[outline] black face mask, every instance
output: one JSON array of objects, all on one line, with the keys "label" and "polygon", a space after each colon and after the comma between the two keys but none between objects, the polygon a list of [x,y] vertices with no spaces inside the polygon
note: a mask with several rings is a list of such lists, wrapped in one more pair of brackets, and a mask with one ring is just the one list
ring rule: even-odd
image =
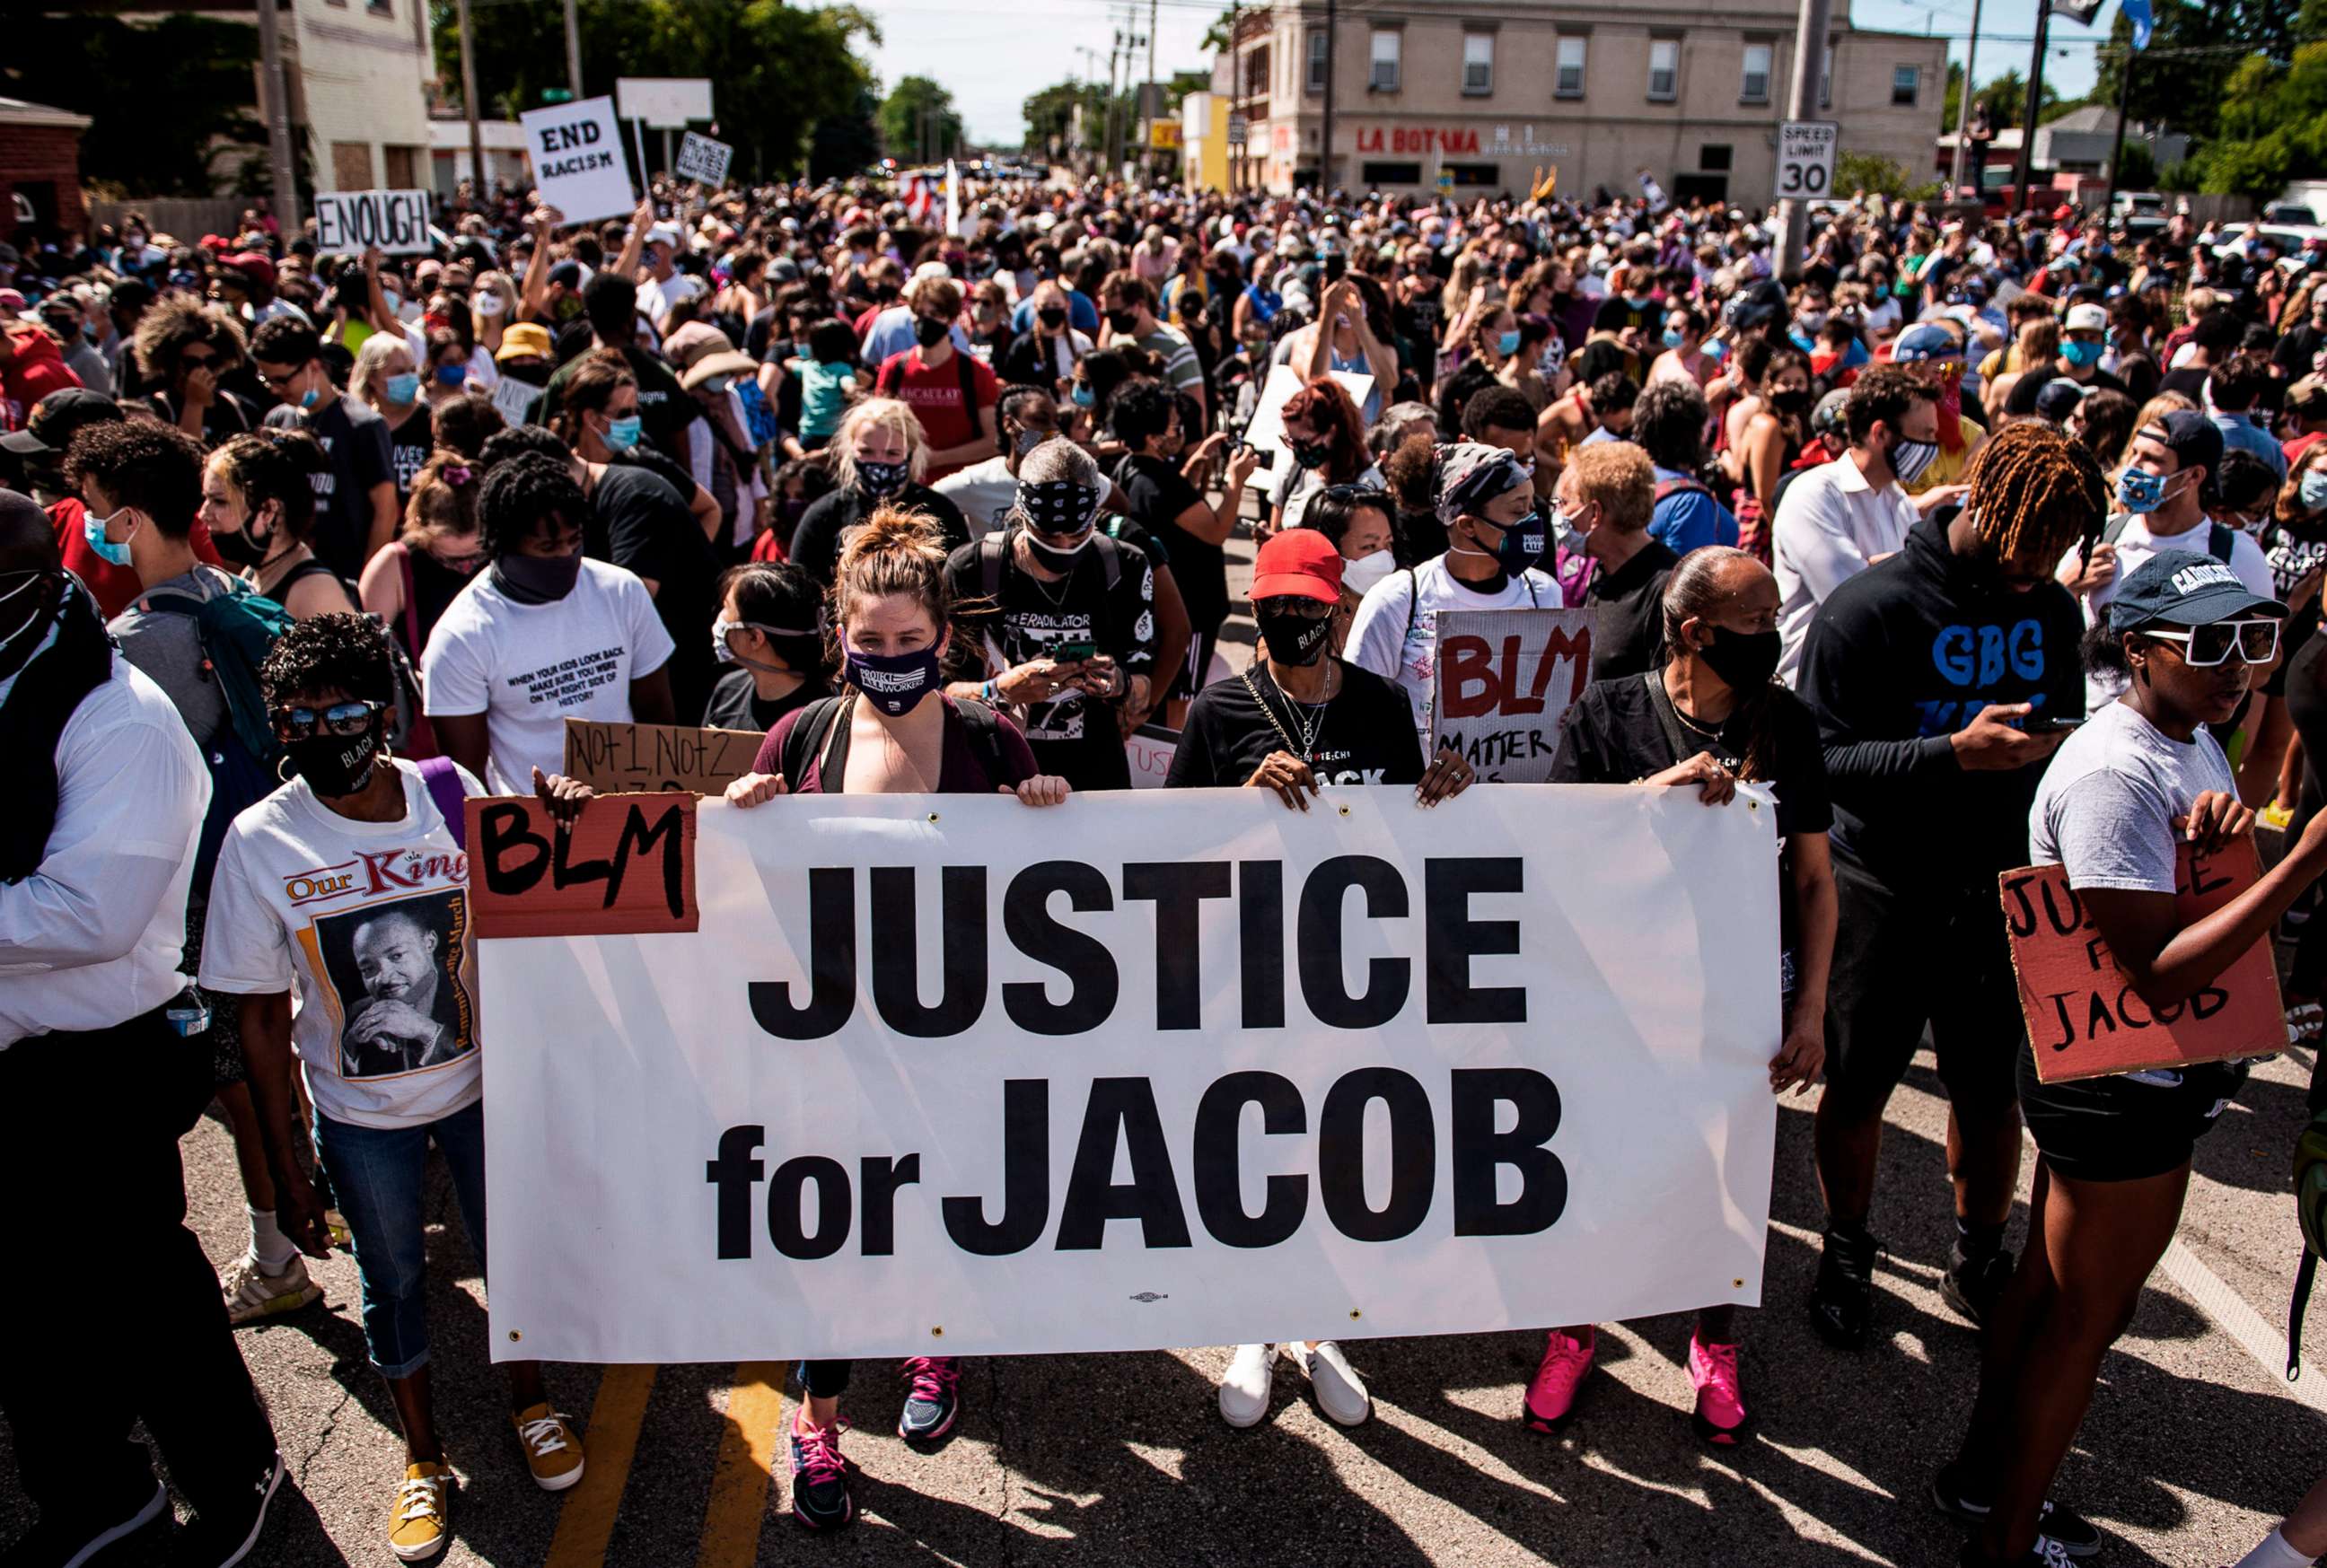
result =
[{"label": "black face mask", "polygon": [[1754,633],[1743,633],[1715,626],[1711,643],[1697,652],[1713,672],[1735,692],[1751,693],[1769,684],[1778,667],[1782,649],[1781,634],[1776,630]]},{"label": "black face mask", "polygon": [[285,754],[298,775],[307,779],[317,795],[328,798],[341,798],[360,792],[371,779],[380,751],[379,725],[376,723],[360,736],[350,737],[324,734],[284,743]]},{"label": "black face mask", "polygon": [[1255,626],[1266,644],[1269,658],[1290,666],[1305,667],[1315,663],[1322,654],[1332,626],[1331,617],[1312,618],[1265,603],[1254,607]]},{"label": "black face mask", "polygon": [[1287,443],[1297,463],[1304,470],[1313,470],[1322,468],[1332,456],[1332,443],[1328,441],[1304,442],[1292,441]]},{"label": "black face mask", "polygon": [[1771,392],[1767,398],[1771,406],[1782,415],[1798,417],[1808,413],[1813,406],[1812,394],[1807,389],[1787,389]]},{"label": "black face mask", "polygon": [[264,565],[271,554],[272,538],[262,539],[257,537],[251,521],[247,520],[243,529],[230,533],[212,530],[211,540],[222,557],[239,565],[256,570]]},{"label": "black face mask", "polygon": [[861,462],[856,464],[856,472],[859,485],[865,493],[874,497],[886,497],[901,491],[906,485],[910,473],[910,464],[906,462]]},{"label": "black face mask", "polygon": [[1107,314],[1109,326],[1116,333],[1125,333],[1135,330],[1137,320],[1137,312],[1129,310],[1110,310]]},{"label": "black face mask", "polygon": [[914,320],[914,337],[923,348],[933,346],[949,334],[951,326],[947,322],[929,316],[916,316]]},{"label": "black face mask", "polygon": [[1055,331],[1064,326],[1068,318],[1068,311],[1062,307],[1042,307],[1036,313],[1042,324],[1046,328]]},{"label": "black face mask", "polygon": [[512,554],[497,558],[492,568],[495,583],[513,600],[520,603],[537,604],[561,600],[572,592],[581,573],[582,556],[578,552],[566,555],[545,557]]}]

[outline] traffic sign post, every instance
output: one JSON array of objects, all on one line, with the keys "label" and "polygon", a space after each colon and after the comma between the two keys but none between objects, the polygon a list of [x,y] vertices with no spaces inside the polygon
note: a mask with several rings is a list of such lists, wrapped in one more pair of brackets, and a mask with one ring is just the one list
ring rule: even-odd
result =
[{"label": "traffic sign post", "polygon": [[1245,147],[1248,143],[1248,117],[1239,110],[1229,115],[1227,124],[1227,145],[1232,147]]},{"label": "traffic sign post", "polygon": [[1817,201],[1832,195],[1839,125],[1834,121],[1790,120],[1780,123],[1779,134],[1777,174],[1774,194],[1776,200]]}]

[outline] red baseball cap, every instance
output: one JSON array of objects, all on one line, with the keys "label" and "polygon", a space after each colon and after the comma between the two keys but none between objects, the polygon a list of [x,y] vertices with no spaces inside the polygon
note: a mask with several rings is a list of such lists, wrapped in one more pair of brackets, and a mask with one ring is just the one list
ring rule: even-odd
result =
[{"label": "red baseball cap", "polygon": [[1250,596],[1253,600],[1288,595],[1304,597],[1330,604],[1339,603],[1344,561],[1338,549],[1322,532],[1313,528],[1294,527],[1283,530],[1262,545],[1257,555]]},{"label": "red baseball cap", "polygon": [[271,287],[276,280],[276,271],[274,262],[266,256],[253,252],[244,252],[225,258],[223,265],[229,269],[242,274],[247,277]]}]

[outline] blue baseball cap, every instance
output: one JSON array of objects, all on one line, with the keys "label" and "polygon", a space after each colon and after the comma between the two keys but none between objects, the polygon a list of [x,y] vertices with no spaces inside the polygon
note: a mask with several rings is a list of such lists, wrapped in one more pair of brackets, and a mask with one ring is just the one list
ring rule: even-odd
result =
[{"label": "blue baseball cap", "polygon": [[2126,632],[2156,623],[2189,628],[2260,613],[2284,618],[2288,614],[2286,604],[2249,591],[2230,566],[2201,553],[2166,549],[2153,555],[2122,581],[2107,609],[2111,630]]},{"label": "blue baseball cap", "polygon": [[1963,359],[1966,356],[1965,345],[1957,336],[1936,323],[1923,322],[1909,327],[1899,334],[1892,346],[1892,362],[1902,364],[1934,360]]}]

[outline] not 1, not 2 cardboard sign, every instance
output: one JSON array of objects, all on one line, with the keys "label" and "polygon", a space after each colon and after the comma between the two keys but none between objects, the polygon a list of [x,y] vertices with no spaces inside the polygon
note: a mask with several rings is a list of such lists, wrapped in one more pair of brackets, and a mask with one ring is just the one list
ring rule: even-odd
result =
[{"label": "not 1, not 2 cardboard sign", "polygon": [[[2286,1045],[2284,1009],[2269,942],[2259,941],[2215,979],[2181,1003],[2153,1009],[2135,992],[2061,866],[2051,865],[2005,872],[1999,878],[2000,895],[2022,1004],[2041,1081],[2048,1083],[2276,1053]],[[2183,927],[2220,907],[2258,882],[2261,868],[2252,838],[2240,838],[2209,854],[2183,843],[2177,857],[2175,920]]]},{"label": "not 1, not 2 cardboard sign", "polygon": [[537,190],[543,202],[558,210],[566,223],[583,223],[631,212],[637,202],[626,165],[612,97],[601,97],[525,112],[520,117]]}]

